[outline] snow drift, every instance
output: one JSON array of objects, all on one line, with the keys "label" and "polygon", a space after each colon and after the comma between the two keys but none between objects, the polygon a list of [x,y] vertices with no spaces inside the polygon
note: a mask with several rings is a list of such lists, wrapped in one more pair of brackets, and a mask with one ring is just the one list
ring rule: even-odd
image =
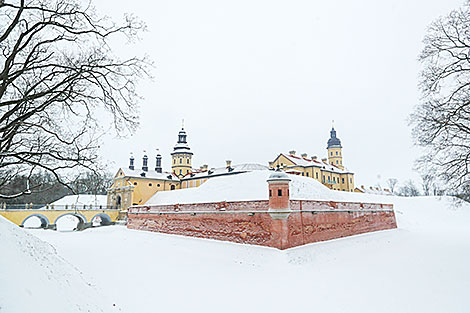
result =
[{"label": "snow drift", "polygon": [[[268,200],[268,184],[266,181],[273,171],[264,170],[212,178],[199,187],[169,191],[164,191],[158,192],[145,203],[149,205],[185,204],[189,203],[209,203],[225,201],[239,201],[262,200]],[[323,200],[346,201],[347,197],[346,192],[336,192],[327,188],[314,179],[295,175],[288,175],[291,180],[290,185],[290,199],[295,200]]]},{"label": "snow drift", "polygon": [[105,301],[96,288],[92,286],[82,277],[82,273],[59,256],[51,245],[30,234],[0,216],[0,312],[15,313],[44,312],[70,313],[79,312],[109,312],[104,307],[112,308],[112,303]]}]

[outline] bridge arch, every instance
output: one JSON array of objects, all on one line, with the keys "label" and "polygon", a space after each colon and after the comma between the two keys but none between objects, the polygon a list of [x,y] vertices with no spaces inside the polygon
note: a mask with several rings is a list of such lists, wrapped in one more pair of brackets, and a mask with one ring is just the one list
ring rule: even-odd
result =
[{"label": "bridge arch", "polygon": [[20,227],[24,227],[25,222],[29,219],[33,217],[37,217],[40,219],[41,223],[41,228],[47,228],[50,223],[48,218],[44,215],[43,214],[35,213],[36,214],[32,214],[25,218],[20,225]]},{"label": "bridge arch", "polygon": [[75,217],[79,219],[79,221],[76,228],[73,230],[80,230],[85,228],[85,224],[87,224],[87,220],[85,216],[80,213],[76,212],[69,212],[62,214],[56,218],[54,224],[57,225],[57,221],[61,218],[65,216],[70,215]]},{"label": "bridge arch", "polygon": [[90,221],[93,225],[94,220],[98,217],[101,219],[100,225],[104,226],[112,224],[112,220],[110,216],[108,214],[104,213],[99,213],[94,216],[93,217]]}]

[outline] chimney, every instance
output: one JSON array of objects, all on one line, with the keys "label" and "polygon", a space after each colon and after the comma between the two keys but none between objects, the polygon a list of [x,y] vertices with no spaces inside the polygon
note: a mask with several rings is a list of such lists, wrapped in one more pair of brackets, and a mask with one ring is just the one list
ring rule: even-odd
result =
[{"label": "chimney", "polygon": [[[143,160],[143,164],[142,169],[144,172],[148,171],[148,158],[146,154],[145,155],[144,153]],[[145,153],[145,151],[143,152]]]},{"label": "chimney", "polygon": [[302,152],[301,157],[306,159],[308,157],[307,153],[303,153]]},{"label": "chimney", "polygon": [[313,156],[311,157],[312,161],[316,161],[317,160],[317,156]]},{"label": "chimney", "polygon": [[295,156],[296,152],[295,150],[291,150],[290,152],[289,150],[289,154]]},{"label": "chimney", "polygon": [[324,163],[327,163],[327,158],[323,158],[320,160]]},{"label": "chimney", "polygon": [[200,167],[201,171],[207,171],[208,167],[208,166],[209,165],[205,164]]},{"label": "chimney", "polygon": [[132,153],[131,152],[130,159],[129,169],[134,170],[134,158]]},{"label": "chimney", "polygon": [[230,160],[226,160],[226,168],[229,169],[231,168],[232,161]]},{"label": "chimney", "polygon": [[361,185],[361,189],[365,190],[365,189],[364,185]]},{"label": "chimney", "polygon": [[161,164],[162,156],[158,153],[156,157],[156,164],[155,171],[158,173],[162,173],[162,168]]},{"label": "chimney", "polygon": [[274,162],[269,162],[269,168],[274,168]]}]

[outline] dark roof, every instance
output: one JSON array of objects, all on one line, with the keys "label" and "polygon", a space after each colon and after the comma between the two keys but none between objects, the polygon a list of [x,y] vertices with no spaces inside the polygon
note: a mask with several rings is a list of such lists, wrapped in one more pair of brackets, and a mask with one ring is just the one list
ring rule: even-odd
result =
[{"label": "dark roof", "polygon": [[330,139],[328,140],[327,147],[328,149],[331,148],[335,147],[342,148],[340,139],[336,137],[336,132],[334,128],[332,128],[330,132]]}]

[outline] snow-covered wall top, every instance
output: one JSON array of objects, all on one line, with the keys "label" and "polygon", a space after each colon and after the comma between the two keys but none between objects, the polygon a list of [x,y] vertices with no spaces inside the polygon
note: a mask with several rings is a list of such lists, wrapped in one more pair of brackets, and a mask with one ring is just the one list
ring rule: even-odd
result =
[{"label": "snow-covered wall top", "polygon": [[[266,171],[256,171],[223,177],[214,177],[203,184],[199,187],[170,191],[164,191],[158,192],[146,202],[146,205],[163,205],[197,203],[204,203],[240,201],[268,200],[268,185],[267,180],[272,171],[264,170]],[[295,175],[288,175],[291,180],[290,185],[290,200],[297,200],[346,201],[344,202],[368,201],[377,202],[377,199],[373,199],[352,193],[348,192],[333,191],[314,179]]]},{"label": "snow-covered wall top", "polygon": [[66,196],[60,199],[55,201],[51,204],[59,206],[60,205],[81,205],[106,206],[107,204],[107,196],[105,195],[85,195],[81,194],[83,195],[72,195]]}]

